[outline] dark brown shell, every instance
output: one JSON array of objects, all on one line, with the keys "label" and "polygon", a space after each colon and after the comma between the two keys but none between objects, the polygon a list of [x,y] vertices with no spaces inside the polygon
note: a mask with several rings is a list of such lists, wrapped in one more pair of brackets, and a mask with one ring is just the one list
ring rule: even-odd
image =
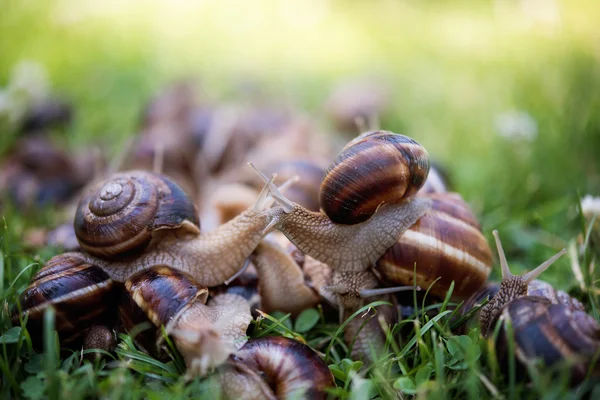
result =
[{"label": "dark brown shell", "polygon": [[[569,365],[572,385],[578,383],[585,379],[589,369],[600,349],[600,324],[592,317],[582,311],[576,310],[562,304],[553,304],[547,299],[541,297],[523,296],[512,301],[503,308],[500,318],[504,321],[511,320],[516,350],[515,354],[517,359],[524,364],[529,363],[536,359],[541,360],[545,366]],[[501,362],[507,363],[508,347],[506,328],[501,330],[496,343],[497,353]],[[600,375],[600,367],[596,364],[591,375],[597,379]]]},{"label": "dark brown shell", "polygon": [[362,134],[347,145],[337,157],[329,168],[320,188],[319,203],[322,210],[333,222],[341,224],[357,224],[370,218],[383,203],[393,203],[415,194],[424,183],[429,170],[428,155],[425,149],[413,139],[386,131],[375,131]]},{"label": "dark brown shell", "polygon": [[[240,350],[235,354],[234,359],[248,366],[250,370],[259,371],[259,374],[270,387],[276,398],[281,399],[293,398],[308,399],[327,399],[326,389],[336,386],[333,377],[326,364],[310,347],[294,340],[283,337],[265,337],[251,340]],[[240,389],[236,382],[232,382],[229,386],[233,389]],[[234,394],[227,391],[228,387],[224,387],[225,393]]]},{"label": "dark brown shell", "polygon": [[432,200],[432,208],[401,236],[398,242],[385,253],[377,263],[377,270],[382,275],[384,283],[388,285],[412,285],[414,281],[414,272],[416,263],[416,284],[427,290],[431,285],[430,294],[444,298],[453,280],[455,283],[453,296],[457,298],[465,298],[471,295],[484,285],[492,269],[492,260],[491,251],[486,239],[480,230],[478,222],[467,203],[457,193],[436,193],[429,196]]},{"label": "dark brown shell", "polygon": [[88,252],[99,257],[110,258],[120,255],[138,253],[149,244],[154,230],[179,228],[187,221],[199,227],[199,222],[195,207],[181,188],[165,176],[143,171],[131,171],[117,174],[97,185],[83,196],[78,205],[74,223],[75,232],[82,248]]},{"label": "dark brown shell", "polygon": [[[119,310],[123,325],[126,330],[131,332],[135,327],[143,323],[150,322],[152,326],[157,327],[164,326],[176,315],[195,301],[205,303],[208,295],[208,289],[198,285],[189,275],[165,266],[157,266],[136,274],[126,281],[125,290],[122,295]],[[156,344],[158,329],[150,328],[137,335],[135,339],[144,349],[151,353],[156,353]]]},{"label": "dark brown shell", "polygon": [[[21,295],[20,302],[23,314],[28,314],[27,326],[35,345],[41,345],[45,310],[50,306],[54,306],[56,313],[56,319],[55,326],[62,344],[69,344],[81,338],[85,330],[94,324],[111,323],[115,320],[119,287],[109,277],[101,268],[90,264],[75,254],[67,254],[54,257],[32,278],[32,282]],[[13,322],[18,322],[18,314],[14,314]]]}]

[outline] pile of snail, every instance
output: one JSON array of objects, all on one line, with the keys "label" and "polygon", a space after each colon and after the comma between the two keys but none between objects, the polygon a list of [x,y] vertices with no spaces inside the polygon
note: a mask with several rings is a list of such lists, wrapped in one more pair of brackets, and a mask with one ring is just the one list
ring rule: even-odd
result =
[{"label": "pile of snail", "polygon": [[[435,169],[430,169],[427,151],[412,138],[386,131],[369,131],[351,140],[325,170],[305,160],[248,167],[238,174],[238,182],[206,181],[202,189],[221,196],[206,228],[187,190],[197,197],[199,183],[189,179],[185,189],[166,175],[137,169],[118,173],[89,187],[80,199],[72,222],[80,251],[57,255],[47,262],[24,291],[13,316],[14,324],[25,318],[34,343],[40,344],[44,310],[51,305],[56,311],[56,327],[63,346],[114,349],[116,327],[132,333],[143,323],[153,327],[135,335],[136,344],[156,357],[163,357],[161,326],[166,331],[185,360],[190,376],[217,372],[227,398],[244,398],[260,392],[257,398],[284,398],[294,392],[304,398],[325,398],[335,382],[323,359],[306,345],[279,336],[247,340],[247,330],[256,308],[265,312],[282,311],[295,315],[322,302],[338,309],[340,323],[373,300],[385,300],[393,305],[379,308],[377,318],[370,312],[351,320],[343,333],[353,358],[373,362],[386,343],[382,323],[392,326],[398,319],[396,292],[423,289],[433,298],[443,299],[453,284],[452,299],[465,302],[463,314],[488,297],[490,302],[478,311],[481,335],[495,339],[501,359],[506,353],[506,331],[492,335],[499,321],[511,320],[519,362],[540,358],[548,365],[568,361],[574,385],[589,376],[600,377],[592,357],[600,348],[600,327],[578,301],[536,279],[562,252],[524,276],[511,275],[498,236],[494,231],[502,269],[502,282],[496,286],[485,285],[492,268],[491,250],[469,205],[456,193],[447,192]],[[162,147],[164,171],[180,180],[190,165],[187,157],[172,156],[186,165],[171,163],[170,148]],[[218,164],[205,159],[201,171],[210,171]],[[213,139],[204,129],[204,146]],[[290,179],[276,182],[276,172]],[[173,111],[170,117],[181,121],[181,115]],[[232,168],[221,175],[231,177]],[[252,150],[245,154],[251,162]]]}]

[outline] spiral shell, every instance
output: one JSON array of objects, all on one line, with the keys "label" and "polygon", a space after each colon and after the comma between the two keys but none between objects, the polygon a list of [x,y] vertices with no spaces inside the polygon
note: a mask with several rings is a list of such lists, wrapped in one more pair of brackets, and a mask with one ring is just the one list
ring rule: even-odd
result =
[{"label": "spiral shell", "polygon": [[333,222],[341,224],[357,224],[370,218],[383,203],[393,203],[416,193],[426,180],[429,168],[428,155],[425,149],[411,138],[385,131],[374,131],[362,134],[348,144],[330,166],[320,187],[319,203],[322,210]]},{"label": "spiral shell", "polygon": [[309,347],[297,341],[283,337],[266,337],[258,339],[250,340],[241,350],[237,352],[228,366],[221,371],[220,379],[225,398],[238,399],[262,399],[269,398],[286,399],[290,398],[305,399],[327,399],[326,388],[335,387],[333,376],[322,359]]},{"label": "spiral shell", "polygon": [[[582,311],[573,309],[563,304],[553,304],[546,298],[531,296],[524,296],[514,300],[505,306],[499,316],[502,321],[511,320],[514,335],[515,353],[517,359],[525,366],[535,359],[541,360],[546,366],[554,366],[558,364],[565,364],[569,366],[571,375],[571,383],[576,384],[587,378],[589,372],[596,380],[600,375],[600,369],[594,357],[600,349],[600,324],[592,317]],[[502,329],[496,343],[496,351],[502,364],[507,364],[507,357],[509,349],[506,329]],[[595,364],[591,372],[590,367]]]},{"label": "spiral shell", "polygon": [[[155,327],[167,325],[170,320],[187,307],[197,300],[205,304],[208,294],[207,288],[197,285],[189,275],[165,266],[157,266],[136,274],[126,281],[125,290],[122,295],[119,310],[124,328],[130,331],[136,326],[149,321]],[[136,340],[143,348],[152,353],[156,353],[156,342],[158,330],[154,329],[149,329],[137,335]]]},{"label": "spiral shell", "polygon": [[[42,341],[44,314],[49,305],[56,309],[56,328],[62,344],[69,344],[81,338],[86,329],[95,324],[110,323],[116,320],[116,315],[118,287],[101,268],[90,264],[75,254],[71,253],[54,257],[32,279],[31,283],[22,294],[20,300],[23,314],[28,314],[27,326],[35,345],[40,345]],[[13,316],[13,322],[18,323],[19,315],[15,312]]]},{"label": "spiral shell", "polygon": [[138,253],[149,244],[154,230],[179,228],[187,221],[199,228],[199,220],[194,206],[182,189],[169,179],[161,175],[143,171],[131,171],[117,174],[97,185],[83,196],[78,205],[74,223],[75,232],[82,249],[98,257],[111,258],[118,255]]},{"label": "spiral shell", "polygon": [[401,236],[398,242],[385,253],[377,263],[377,269],[381,274],[385,283],[391,285],[413,285],[416,264],[416,283],[427,290],[431,285],[430,294],[444,298],[452,282],[455,282],[453,296],[460,298],[468,297],[483,286],[492,268],[492,256],[487,242],[480,230],[478,222],[467,204],[457,193],[437,193],[429,196],[432,200],[432,208]]}]

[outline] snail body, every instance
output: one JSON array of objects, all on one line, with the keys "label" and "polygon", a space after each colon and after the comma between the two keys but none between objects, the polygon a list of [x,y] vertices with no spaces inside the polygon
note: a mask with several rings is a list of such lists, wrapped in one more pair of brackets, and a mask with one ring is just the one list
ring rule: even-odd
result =
[{"label": "snail body", "polygon": [[[22,294],[20,300],[22,315],[28,315],[27,326],[35,346],[41,346],[44,318],[44,314],[47,308],[51,306],[56,310],[56,328],[62,343],[67,344],[79,343],[82,337],[85,341],[90,330],[96,325],[106,324],[112,326],[116,320],[117,297],[119,289],[116,283],[98,266],[88,263],[86,259],[75,255],[63,255],[54,258],[32,278],[32,281]],[[16,309],[13,315],[13,322],[18,324],[19,316]],[[111,344],[110,339],[102,345],[106,350]]]},{"label": "snail body", "polygon": [[[132,171],[114,175],[108,180],[100,183],[81,199],[75,220],[75,232],[80,243],[87,253],[72,253],[100,267],[114,280],[123,282],[136,273],[157,265],[164,265],[191,274],[196,282],[204,286],[215,286],[222,283],[238,271],[263,237],[269,220],[262,210],[265,204],[267,191],[261,192],[254,206],[213,231],[201,233],[194,206],[177,185],[164,176],[143,171]],[[147,185],[159,188],[146,190]]]},{"label": "snail body", "polygon": [[189,275],[165,266],[157,266],[132,276],[125,284],[125,291],[119,306],[124,328],[130,331],[136,326],[145,321],[150,321],[153,327],[135,338],[151,354],[160,354],[157,346],[161,338],[159,327],[164,326],[167,334],[171,335],[176,346],[184,358],[190,375],[204,375],[209,369],[222,364],[233,351],[242,347],[245,342],[246,330],[252,318],[250,314],[250,305],[244,298],[236,294],[226,293],[215,296],[207,303],[208,289],[197,284]]}]

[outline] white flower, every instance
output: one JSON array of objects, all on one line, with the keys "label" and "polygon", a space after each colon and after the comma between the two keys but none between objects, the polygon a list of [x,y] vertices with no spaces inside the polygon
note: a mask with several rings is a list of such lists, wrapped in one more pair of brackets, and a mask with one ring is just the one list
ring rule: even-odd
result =
[{"label": "white flower", "polygon": [[537,122],[532,116],[525,112],[521,111],[511,111],[499,115],[496,119],[495,127],[499,135],[506,138],[514,140],[523,140],[532,141],[536,138],[538,131]]},{"label": "white flower", "polygon": [[588,194],[581,201],[581,207],[583,215],[587,219],[591,219],[595,215],[600,215],[600,197],[594,197]]}]

